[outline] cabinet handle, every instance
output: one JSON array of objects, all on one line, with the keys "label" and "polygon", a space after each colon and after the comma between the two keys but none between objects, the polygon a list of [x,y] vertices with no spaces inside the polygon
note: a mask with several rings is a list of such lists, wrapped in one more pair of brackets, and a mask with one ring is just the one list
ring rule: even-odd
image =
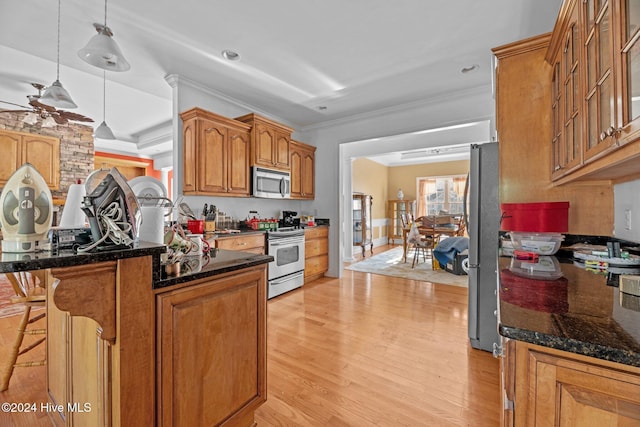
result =
[{"label": "cabinet handle", "polygon": [[609,127],[609,128],[604,131],[600,134],[600,140],[603,141],[607,137],[611,136],[615,136],[617,139],[617,135],[623,130],[621,128],[617,128],[617,129],[612,126]]}]

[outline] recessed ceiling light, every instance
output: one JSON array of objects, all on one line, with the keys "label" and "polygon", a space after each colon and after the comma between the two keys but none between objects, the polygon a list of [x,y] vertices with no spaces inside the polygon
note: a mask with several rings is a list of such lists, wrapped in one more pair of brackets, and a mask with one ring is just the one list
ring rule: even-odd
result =
[{"label": "recessed ceiling light", "polygon": [[463,67],[460,71],[461,73],[466,74],[474,72],[478,70],[479,69],[479,65],[477,64],[473,64],[468,66]]},{"label": "recessed ceiling light", "polygon": [[236,61],[240,59],[240,55],[237,52],[230,50],[227,49],[222,51],[222,56],[226,59],[230,61]]}]

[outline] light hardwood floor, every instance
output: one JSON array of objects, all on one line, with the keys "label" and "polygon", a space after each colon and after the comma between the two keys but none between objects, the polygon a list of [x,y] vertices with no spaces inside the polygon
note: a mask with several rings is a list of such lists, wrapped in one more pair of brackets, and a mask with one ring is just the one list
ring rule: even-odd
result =
[{"label": "light hardwood floor", "polygon": [[[255,412],[258,426],[498,426],[500,413],[499,384],[499,362],[488,353],[470,348],[467,336],[467,288],[399,279],[345,270],[342,279],[324,278],[268,302],[268,401]],[[16,371],[7,392],[0,393],[0,402],[45,402],[44,368],[24,368]],[[43,413],[12,415],[0,412],[0,426],[50,426]],[[0,360],[5,360],[6,348],[12,341],[16,318],[0,319]]]}]

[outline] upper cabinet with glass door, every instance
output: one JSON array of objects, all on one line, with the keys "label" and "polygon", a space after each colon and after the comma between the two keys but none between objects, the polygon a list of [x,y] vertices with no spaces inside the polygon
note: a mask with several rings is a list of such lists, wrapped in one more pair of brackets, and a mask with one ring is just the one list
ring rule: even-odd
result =
[{"label": "upper cabinet with glass door", "polygon": [[620,3],[620,15],[625,18],[621,20],[619,55],[620,75],[618,91],[623,95],[618,99],[622,102],[619,106],[620,112],[621,132],[619,136],[621,146],[640,138],[640,0],[627,0]]},{"label": "upper cabinet with glass door", "polygon": [[[546,59],[552,65],[551,82],[552,95],[551,114],[553,129],[551,148],[553,164],[552,179],[559,184],[579,180],[624,180],[640,174],[640,60],[638,54],[640,47],[640,0],[565,0],[560,11]],[[581,48],[574,57],[570,46],[576,46],[576,41]]]},{"label": "upper cabinet with glass door", "polygon": [[586,74],[585,96],[586,114],[586,143],[584,149],[585,161],[599,154],[615,144],[616,136],[615,114],[613,49],[611,1],[587,0],[583,2],[585,21],[584,29]]}]

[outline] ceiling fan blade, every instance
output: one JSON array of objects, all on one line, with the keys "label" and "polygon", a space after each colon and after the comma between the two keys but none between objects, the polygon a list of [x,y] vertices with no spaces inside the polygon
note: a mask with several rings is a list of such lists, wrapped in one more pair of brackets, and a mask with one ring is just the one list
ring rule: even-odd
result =
[{"label": "ceiling fan blade", "polygon": [[43,104],[34,99],[29,101],[29,104],[33,106],[34,108],[48,111],[49,112],[56,112],[56,108],[45,104]]},{"label": "ceiling fan blade", "polygon": [[93,119],[90,118],[77,113],[65,111],[63,110],[58,110],[58,112],[60,116],[72,121],[93,122]]},{"label": "ceiling fan blade", "polygon": [[19,107],[25,109],[30,108],[28,107],[23,105],[10,102],[0,100],[1,103],[3,103]]},{"label": "ceiling fan blade", "polygon": [[25,113],[33,112],[33,110],[0,110],[0,113],[22,113],[27,112]]},{"label": "ceiling fan blade", "polygon": [[63,125],[68,123],[68,120],[64,117],[58,114],[52,114],[51,116],[57,124]]}]

